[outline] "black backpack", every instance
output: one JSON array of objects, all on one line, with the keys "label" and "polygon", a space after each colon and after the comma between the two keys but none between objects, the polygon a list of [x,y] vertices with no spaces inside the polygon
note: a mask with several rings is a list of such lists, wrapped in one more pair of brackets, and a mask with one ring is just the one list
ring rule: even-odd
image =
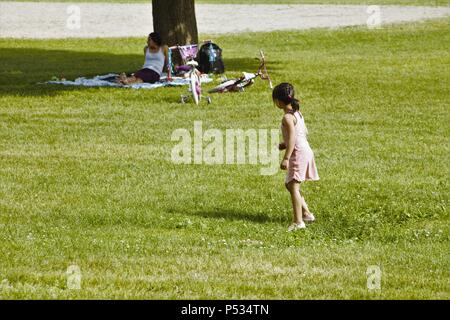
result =
[{"label": "black backpack", "polygon": [[202,45],[199,51],[197,56],[197,60],[199,64],[198,69],[203,73],[211,73],[220,74],[225,72],[224,64],[222,58],[222,50],[216,43],[209,42]]}]

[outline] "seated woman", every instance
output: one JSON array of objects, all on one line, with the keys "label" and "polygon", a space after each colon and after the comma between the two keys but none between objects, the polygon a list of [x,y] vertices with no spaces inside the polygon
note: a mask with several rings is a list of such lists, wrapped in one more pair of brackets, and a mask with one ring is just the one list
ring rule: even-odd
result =
[{"label": "seated woman", "polygon": [[161,37],[158,33],[154,32],[149,34],[147,44],[144,48],[145,61],[143,67],[132,75],[131,77],[127,77],[125,73],[123,73],[118,77],[117,81],[121,83],[126,85],[136,83],[140,83],[144,82],[149,83],[155,83],[159,80],[164,68],[168,62],[168,48],[166,45],[162,45],[162,41]]}]

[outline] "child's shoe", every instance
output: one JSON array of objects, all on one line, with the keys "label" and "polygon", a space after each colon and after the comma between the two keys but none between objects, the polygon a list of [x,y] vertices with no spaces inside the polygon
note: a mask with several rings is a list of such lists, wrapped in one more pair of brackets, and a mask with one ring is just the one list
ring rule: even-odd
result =
[{"label": "child's shoe", "polygon": [[307,222],[311,222],[315,221],[315,215],[314,217],[313,213],[311,213],[307,216],[303,216],[303,221]]},{"label": "child's shoe", "polygon": [[300,229],[302,229],[306,228],[306,226],[304,222],[302,221],[299,223],[293,223],[289,226],[287,231],[290,232]]}]

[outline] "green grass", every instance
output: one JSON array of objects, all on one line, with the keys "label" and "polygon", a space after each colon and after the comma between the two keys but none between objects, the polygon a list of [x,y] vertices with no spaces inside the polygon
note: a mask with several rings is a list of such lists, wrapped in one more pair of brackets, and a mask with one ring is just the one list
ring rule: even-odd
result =
[{"label": "green grass", "polygon": [[[181,105],[178,101],[185,88],[138,90],[106,88],[79,88],[36,84],[57,75],[69,78],[135,69],[141,66],[143,39],[0,40],[0,284],[0,298],[266,298],[270,299],[337,298],[377,299],[423,298],[449,299],[448,155],[449,151],[449,20],[392,26],[370,31],[362,27],[294,32],[255,33],[213,37],[223,47],[228,76],[255,69],[258,49],[264,47],[274,82],[292,81],[301,97],[321,180],[301,187],[318,221],[302,232],[285,233],[292,215],[288,194],[283,187],[284,173],[260,177],[258,165],[176,165],[171,162],[171,133],[177,128],[192,129],[194,120],[202,120],[204,128],[278,128],[282,114],[272,105],[270,89],[260,81],[243,93],[215,95],[213,105]],[[374,292],[366,289],[366,269],[373,264],[382,269],[382,290]],[[82,269],[82,290],[67,290],[65,270],[74,263]]]},{"label": "green grass", "polygon": [[[387,5],[410,5],[433,6],[443,6],[450,5],[450,0],[277,0],[279,1],[273,0],[196,0],[196,3],[205,4],[364,4]],[[89,0],[11,0],[14,1],[49,2],[90,2],[125,3],[150,3],[152,0],[97,0],[93,1]],[[5,1],[12,1],[10,0],[0,0],[0,2]]]}]

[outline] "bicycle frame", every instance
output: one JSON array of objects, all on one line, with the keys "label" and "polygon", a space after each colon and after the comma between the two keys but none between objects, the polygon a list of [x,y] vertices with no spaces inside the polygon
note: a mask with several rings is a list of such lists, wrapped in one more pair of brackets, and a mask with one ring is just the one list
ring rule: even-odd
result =
[{"label": "bicycle frame", "polygon": [[200,78],[197,73],[196,65],[192,65],[190,70],[189,73],[190,84],[190,88],[194,102],[198,105],[201,98],[201,82]]},{"label": "bicycle frame", "polygon": [[211,99],[209,96],[207,97],[202,96],[201,81],[201,79],[198,73],[198,71],[196,67],[198,65],[196,61],[192,61],[188,62],[188,64],[191,68],[188,74],[189,82],[189,87],[190,95],[181,95],[181,101],[182,103],[186,103],[189,98],[193,98],[194,101],[197,106],[200,102],[202,98],[206,98],[208,104],[211,104]]},{"label": "bicycle frame", "polygon": [[210,90],[209,89],[209,93],[219,92],[220,93],[224,92],[237,91],[243,91],[243,88],[250,86],[255,78],[259,77],[263,80],[269,81],[269,86],[272,90],[273,85],[269,75],[267,71],[265,58],[264,54],[262,50],[260,50],[260,64],[256,73],[252,74],[246,73],[244,72],[245,75],[233,80],[228,80],[224,82],[218,86]]},{"label": "bicycle frame", "polygon": [[260,50],[261,60],[261,62],[257,73],[258,73],[262,80],[268,80],[269,82],[269,86],[272,90],[273,89],[273,85],[269,75],[267,71],[266,65],[265,58],[264,54],[262,50]]}]

